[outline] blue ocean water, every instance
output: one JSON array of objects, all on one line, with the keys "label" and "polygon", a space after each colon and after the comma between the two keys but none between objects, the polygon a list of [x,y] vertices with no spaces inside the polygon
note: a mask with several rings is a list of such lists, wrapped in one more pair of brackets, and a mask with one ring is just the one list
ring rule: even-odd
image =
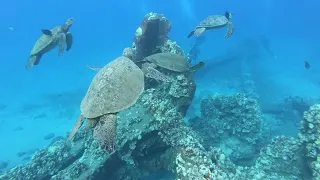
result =
[{"label": "blue ocean water", "polygon": [[[319,34],[320,30],[318,8],[320,3],[314,0],[305,3],[298,1],[278,1],[272,0],[263,2],[253,1],[201,1],[187,0],[167,1],[126,0],[118,1],[41,1],[1,0],[0,5],[0,36],[1,40],[0,93],[0,133],[1,137],[0,154],[0,161],[7,161],[9,166],[4,169],[10,168],[25,162],[16,154],[32,151],[47,145],[51,142],[44,137],[52,134],[56,137],[65,135],[72,127],[80,112],[79,105],[95,73],[84,65],[102,66],[122,54],[123,48],[131,46],[135,31],[147,13],[152,12],[164,14],[173,24],[169,37],[177,42],[187,52],[195,42],[194,38],[186,38],[189,32],[203,19],[208,15],[217,14],[223,14],[227,9],[233,13],[232,21],[236,27],[234,35],[228,40],[224,39],[225,28],[204,33],[206,40],[201,46],[199,60],[205,61],[207,65],[204,70],[196,74],[197,89],[194,107],[193,111],[197,112],[197,98],[206,93],[217,92],[227,94],[238,91],[231,82],[237,78],[234,74],[236,67],[232,68],[220,63],[215,63],[219,58],[242,48],[247,41],[252,44],[249,48],[255,48],[260,42],[262,34],[269,40],[273,55],[272,57],[263,47],[257,48],[257,57],[248,63],[253,78],[260,98],[260,103],[267,106],[290,96],[297,96],[308,99],[318,99],[320,94],[320,47]],[[74,45],[70,51],[59,58],[57,49],[48,53],[43,57],[40,65],[34,67],[28,71],[24,68],[34,43],[41,34],[41,29],[50,28],[61,24],[71,17],[75,18],[75,23],[70,29],[74,37]],[[296,130],[291,131],[288,125],[279,130],[279,134],[294,135]],[[305,69],[304,61],[310,62],[311,69]],[[13,29],[7,27],[12,25]]]}]

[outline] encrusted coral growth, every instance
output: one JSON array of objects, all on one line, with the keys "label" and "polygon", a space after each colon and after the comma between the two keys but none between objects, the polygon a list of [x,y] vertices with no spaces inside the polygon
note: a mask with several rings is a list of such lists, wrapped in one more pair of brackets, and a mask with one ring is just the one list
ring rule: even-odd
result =
[{"label": "encrusted coral growth", "polygon": [[194,118],[189,121],[192,128],[198,132],[200,136],[204,139],[206,148],[214,143],[217,146],[223,149],[223,151],[235,161],[239,161],[242,159],[252,159],[255,153],[256,144],[262,137],[262,121],[259,107],[256,101],[253,99],[248,98],[242,94],[238,94],[229,96],[214,94],[201,100],[201,117]]},{"label": "encrusted coral growth", "polygon": [[58,141],[52,145],[37,152],[33,157],[30,162],[25,165],[18,166],[14,168],[2,175],[0,177],[1,180],[17,179],[21,180],[38,179],[46,179],[51,176],[60,171],[60,169],[66,166],[66,162],[71,161],[79,156],[83,150],[84,147],[80,147],[74,148],[71,152],[70,147],[68,147],[64,141]]},{"label": "encrusted coral growth", "polygon": [[[212,140],[218,140],[228,134],[234,135],[238,138],[247,142],[251,144],[255,144],[260,137],[261,131],[261,122],[262,124],[261,113],[259,107],[256,100],[248,98],[242,94],[238,94],[230,96],[227,96],[215,94],[206,98],[202,99],[201,104],[201,119],[191,120],[191,124],[197,129],[205,128],[209,131],[204,136],[208,135],[212,137]],[[217,133],[211,133],[212,131]]]},{"label": "encrusted coral growth", "polygon": [[303,165],[302,160],[301,151],[301,147],[297,139],[286,137],[277,137],[273,139],[271,144],[261,150],[260,156],[257,160],[254,166],[248,167],[237,166],[231,162],[229,158],[218,148],[211,148],[209,152],[209,157],[215,162],[215,166],[214,173],[210,173],[210,178],[216,180],[291,180],[310,179],[302,176]]},{"label": "encrusted coral growth", "polygon": [[176,172],[179,180],[190,179],[207,179],[208,174],[210,174],[215,168],[214,164],[201,144],[201,140],[192,130],[187,127],[183,126],[184,127],[179,127],[173,128],[166,132],[164,138],[165,141],[170,143],[174,147],[178,150],[178,154],[177,154],[175,163],[176,165]]},{"label": "encrusted coral growth", "polygon": [[193,98],[196,90],[196,85],[193,79],[193,78],[188,75],[184,74],[181,74],[174,77],[171,84],[169,84],[169,94],[173,99],[173,103],[176,107],[180,107],[180,110],[183,114],[184,117],[191,103]]},{"label": "encrusted coral growth", "polygon": [[201,141],[199,137],[189,128],[184,125],[183,121],[183,117],[181,113],[178,108],[171,102],[175,100],[169,97],[166,93],[162,94],[158,93],[156,89],[149,89],[147,94],[142,99],[143,103],[149,110],[153,112],[154,121],[150,124],[150,129],[155,129],[160,130],[158,134],[164,142],[170,146],[171,148],[175,149],[176,155],[174,156],[176,168],[172,169],[177,173],[177,178],[182,180],[187,179],[203,179],[205,180],[205,176],[210,172],[210,167],[213,167],[213,163],[207,156],[203,146],[201,145]]},{"label": "encrusted coral growth", "polygon": [[[70,179],[93,179],[98,176],[100,172],[103,167],[108,165],[108,161],[107,163],[106,160],[111,159],[112,156],[104,151],[100,146],[99,142],[94,139],[92,133],[88,133],[83,138],[78,140],[82,144],[73,143],[68,146],[71,146],[70,152],[73,152],[74,149],[79,147],[83,148],[80,155],[79,153],[76,158],[71,161],[66,161],[64,167],[60,169],[57,173],[52,174],[51,179],[55,180]],[[86,133],[81,131],[80,133]]]},{"label": "encrusted coral growth", "polygon": [[183,49],[177,44],[178,43],[169,39],[163,44],[165,45],[161,46],[161,52],[164,52],[176,54],[183,56],[186,54],[184,52]]},{"label": "encrusted coral growth", "polygon": [[268,176],[276,175],[281,177],[285,177],[287,179],[302,179],[302,171],[303,167],[302,150],[301,145],[297,139],[290,137],[280,136],[276,136],[278,137],[273,138],[270,144],[262,149],[258,158],[255,164],[255,168],[260,169],[268,173]]},{"label": "encrusted coral growth", "polygon": [[304,145],[307,161],[312,172],[312,174],[315,180],[316,180],[320,179],[320,104],[316,104],[316,105],[311,106],[309,110],[304,113],[304,118],[301,122],[302,125],[301,132],[299,135],[299,138],[302,144]]}]

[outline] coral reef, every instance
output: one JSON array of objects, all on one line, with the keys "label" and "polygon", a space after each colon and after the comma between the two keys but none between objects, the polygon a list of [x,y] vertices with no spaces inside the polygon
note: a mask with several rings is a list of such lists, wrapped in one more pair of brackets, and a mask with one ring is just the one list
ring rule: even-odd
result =
[{"label": "coral reef", "polygon": [[[139,179],[139,174],[144,175],[143,172],[138,173],[134,170],[140,167],[154,167],[154,169],[159,169],[159,167],[169,170],[177,171],[178,176],[189,177],[202,177],[205,172],[209,172],[210,160],[202,160],[200,155],[205,152],[197,136],[193,136],[192,131],[183,125],[183,118],[182,114],[174,104],[172,99],[168,93],[163,93],[162,87],[157,89],[148,89],[143,94],[136,105],[129,109],[119,113],[117,131],[117,149],[116,153],[110,154],[106,153],[100,147],[98,142],[93,138],[92,133],[81,132],[76,135],[74,141],[70,144],[63,141],[59,141],[52,145],[38,152],[28,164],[20,166],[4,174],[0,179],[14,178],[15,179],[39,179],[44,177],[54,179],[93,179],[106,174],[110,174],[110,179],[123,179],[120,177],[133,177],[130,179]],[[181,155],[187,153],[190,160],[183,160],[189,163],[177,167],[176,163],[181,162],[176,159],[181,159]],[[196,167],[182,168],[194,161],[203,166],[201,171]],[[171,162],[165,161],[158,161],[156,157],[161,157],[173,160]],[[115,167],[114,164],[119,164],[119,167]],[[183,86],[179,88],[189,88]],[[28,176],[23,175],[28,173]]]},{"label": "coral reef", "polygon": [[189,121],[192,128],[199,133],[200,136],[204,139],[206,148],[207,147],[213,144],[223,149],[223,151],[235,161],[239,161],[241,159],[252,159],[255,154],[257,143],[262,137],[263,130],[262,125],[263,124],[259,107],[257,103],[254,99],[247,98],[244,94],[236,94],[231,96],[227,96],[216,94],[201,99],[201,117],[194,118]]},{"label": "coral reef", "polygon": [[66,162],[73,162],[81,153],[84,150],[85,146],[81,146],[84,144],[78,144],[72,147],[72,149],[66,145],[63,141],[59,141],[46,148],[39,151],[32,157],[31,162],[27,163],[26,165],[18,166],[5,173],[5,174],[0,176],[0,179],[6,180],[7,179],[17,179],[21,180],[38,179],[45,179],[59,172],[63,168],[65,168]]},{"label": "coral reef", "polygon": [[297,139],[290,137],[281,136],[277,136],[272,139],[271,143],[265,147],[261,149],[259,156],[255,164],[255,168],[263,170],[271,174],[276,174],[279,176],[283,176],[292,177],[289,179],[301,179],[302,172],[303,166],[302,150],[301,145]]},{"label": "coral reef", "polygon": [[201,118],[197,118],[190,121],[191,125],[196,129],[207,129],[218,133],[212,134],[210,131],[208,135],[202,135],[206,137],[210,137],[214,141],[219,141],[220,138],[224,137],[224,134],[229,134],[233,135],[242,140],[252,144],[255,144],[258,139],[259,139],[261,131],[261,115],[259,107],[257,103],[254,99],[247,98],[244,94],[238,94],[230,96],[215,94],[205,98],[201,100]]},{"label": "coral reef", "polygon": [[299,134],[299,138],[304,148],[306,159],[307,162],[312,172],[314,179],[320,179],[320,154],[319,156],[320,148],[320,104],[316,104],[316,105],[311,106],[309,110],[304,113],[304,118],[301,122],[302,128],[301,126],[301,131]]}]

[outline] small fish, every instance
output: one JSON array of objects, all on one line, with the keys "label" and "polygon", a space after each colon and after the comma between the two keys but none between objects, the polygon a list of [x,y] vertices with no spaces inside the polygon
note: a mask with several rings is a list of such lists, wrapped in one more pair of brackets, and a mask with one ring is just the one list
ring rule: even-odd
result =
[{"label": "small fish", "polygon": [[17,126],[17,127],[12,130],[14,131],[22,131],[24,128],[20,126]]},{"label": "small fish", "polygon": [[306,60],[305,62],[305,67],[306,69],[310,69],[310,65]]},{"label": "small fish", "polygon": [[14,27],[9,25],[8,24],[8,29],[12,31],[14,30]]},{"label": "small fish", "polygon": [[43,29],[41,30],[43,34],[50,36],[52,36],[52,32],[50,30],[46,29]]},{"label": "small fish", "polygon": [[85,66],[87,67],[94,71],[98,71],[102,68],[100,67],[96,67],[88,65]]}]

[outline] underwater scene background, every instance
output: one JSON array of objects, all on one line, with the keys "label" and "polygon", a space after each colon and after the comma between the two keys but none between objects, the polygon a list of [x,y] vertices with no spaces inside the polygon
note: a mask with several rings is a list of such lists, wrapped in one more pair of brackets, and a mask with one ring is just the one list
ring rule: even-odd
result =
[{"label": "underwater scene background", "polygon": [[[320,50],[318,14],[319,2],[313,0],[306,3],[298,1],[221,1],[168,0],[158,1],[133,0],[111,1],[37,1],[5,0],[0,2],[0,36],[1,40],[0,93],[0,179],[196,179],[289,179],[320,179],[320,70]],[[202,61],[205,66],[195,72],[177,73],[160,67],[155,69],[170,78],[170,83],[154,80],[146,75],[144,91],[135,104],[117,113],[117,136],[115,153],[106,152],[92,135],[92,131],[85,128],[79,130],[73,141],[65,141],[80,114],[80,104],[97,72],[94,67],[102,67],[122,55],[125,48],[132,48],[136,56],[139,48],[138,42],[145,43],[142,48],[188,56],[193,66]],[[25,69],[31,49],[39,37],[43,35],[40,29],[49,29],[62,24],[70,17],[75,19],[73,26],[68,30],[74,35],[72,49],[58,56],[58,47],[42,56],[41,63],[29,70]],[[198,38],[186,36],[208,15],[224,15],[225,11],[231,12],[235,30],[230,38],[225,39],[226,27],[207,31]],[[155,35],[163,40],[154,47],[150,40],[140,40],[137,29],[142,28],[142,37],[149,18],[158,15],[171,25],[166,32],[160,31]],[[140,60],[148,55],[143,49],[140,59],[134,59],[135,64],[142,68]]]}]

